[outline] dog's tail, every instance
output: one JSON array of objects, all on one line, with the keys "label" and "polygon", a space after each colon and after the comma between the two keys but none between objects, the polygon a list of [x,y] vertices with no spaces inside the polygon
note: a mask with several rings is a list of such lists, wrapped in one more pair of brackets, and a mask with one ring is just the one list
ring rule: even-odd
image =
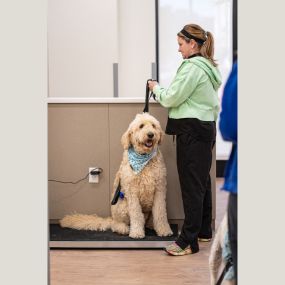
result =
[{"label": "dog's tail", "polygon": [[111,217],[103,218],[96,215],[75,214],[70,214],[72,215],[67,215],[62,219],[59,222],[61,226],[62,227],[66,228],[70,228],[80,230],[88,230],[101,231],[105,231],[111,228],[112,222],[113,221]]}]

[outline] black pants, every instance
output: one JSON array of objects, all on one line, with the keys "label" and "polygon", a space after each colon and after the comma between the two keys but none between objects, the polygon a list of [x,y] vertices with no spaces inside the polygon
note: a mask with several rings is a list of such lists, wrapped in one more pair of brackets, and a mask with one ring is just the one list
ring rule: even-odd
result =
[{"label": "black pants", "polygon": [[237,246],[238,248],[237,239],[237,195],[232,193],[229,195],[228,210],[228,220],[229,236],[230,246],[232,254],[234,268],[236,281],[236,284],[238,284],[238,265]]},{"label": "black pants", "polygon": [[177,165],[182,196],[185,218],[181,233],[176,242],[182,249],[190,245],[193,253],[199,252],[198,237],[205,238],[212,238],[212,229],[211,225],[212,219],[212,203],[211,184],[210,171],[212,160],[212,151],[215,140],[203,140],[198,137],[194,137],[190,134],[179,134],[177,137]]}]

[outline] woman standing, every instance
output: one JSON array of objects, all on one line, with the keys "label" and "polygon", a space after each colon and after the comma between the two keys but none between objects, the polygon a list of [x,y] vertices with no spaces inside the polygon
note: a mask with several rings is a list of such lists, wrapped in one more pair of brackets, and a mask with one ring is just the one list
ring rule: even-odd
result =
[{"label": "woman standing", "polygon": [[212,159],[212,149],[215,143],[216,133],[216,121],[218,116],[219,106],[219,101],[217,91],[221,84],[221,75],[213,58],[214,52],[214,42],[212,34],[206,31],[196,24],[190,24],[185,26],[177,35],[177,39],[179,47],[178,51],[182,54],[183,61],[178,69],[175,77],[169,87],[166,89],[162,87],[155,81],[149,81],[149,87],[155,95],[155,99],[163,106],[169,110],[166,134],[172,135],[176,135],[177,145],[177,165],[182,196],[185,217],[183,226],[179,238],[173,243],[164,249],[171,255],[181,255],[197,253],[199,249],[198,238],[202,241],[210,241],[212,237],[212,230],[211,226],[212,216],[212,208],[211,185],[210,171]]}]

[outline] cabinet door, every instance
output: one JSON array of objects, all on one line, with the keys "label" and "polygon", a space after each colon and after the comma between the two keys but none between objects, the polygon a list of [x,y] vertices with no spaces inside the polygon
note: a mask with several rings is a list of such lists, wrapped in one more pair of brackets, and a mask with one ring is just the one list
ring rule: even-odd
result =
[{"label": "cabinet door", "polygon": [[118,13],[117,0],[48,0],[48,41],[49,81],[49,97],[113,97],[113,64],[118,62]]},{"label": "cabinet door", "polygon": [[144,97],[145,84],[146,80],[152,77],[156,77],[155,56],[155,0],[83,0],[48,0],[48,46],[49,76],[49,97],[75,97],[79,98],[90,97]]},{"label": "cabinet door", "polygon": [[100,175],[98,184],[89,184],[88,178],[75,185],[52,182],[48,182],[49,200],[49,219],[56,220],[61,218],[66,214],[74,213],[97,214],[101,216],[110,216],[109,173],[109,145],[108,122],[108,104],[49,104],[48,113],[48,178],[63,181],[75,181],[85,176],[88,172],[90,167],[101,167],[104,172]]},{"label": "cabinet door", "polygon": [[119,0],[119,23],[118,27],[119,31],[119,60],[118,64],[119,78],[119,97],[144,97],[146,80],[155,77],[155,53],[156,49],[155,34],[155,0]]}]

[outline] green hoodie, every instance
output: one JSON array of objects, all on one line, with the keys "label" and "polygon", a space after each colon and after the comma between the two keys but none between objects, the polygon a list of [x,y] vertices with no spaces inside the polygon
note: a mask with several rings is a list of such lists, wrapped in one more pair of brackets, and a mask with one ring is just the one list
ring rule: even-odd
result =
[{"label": "green hoodie", "polygon": [[219,70],[210,63],[212,62],[201,56],[197,56],[192,58],[184,60],[178,69],[175,77],[168,89],[163,88],[158,85],[154,87],[153,92],[156,96],[156,100],[163,106],[169,109],[169,118],[175,119],[190,118],[196,118],[203,121],[216,121],[218,116],[219,108],[219,100],[217,91],[221,84],[221,76]]}]

